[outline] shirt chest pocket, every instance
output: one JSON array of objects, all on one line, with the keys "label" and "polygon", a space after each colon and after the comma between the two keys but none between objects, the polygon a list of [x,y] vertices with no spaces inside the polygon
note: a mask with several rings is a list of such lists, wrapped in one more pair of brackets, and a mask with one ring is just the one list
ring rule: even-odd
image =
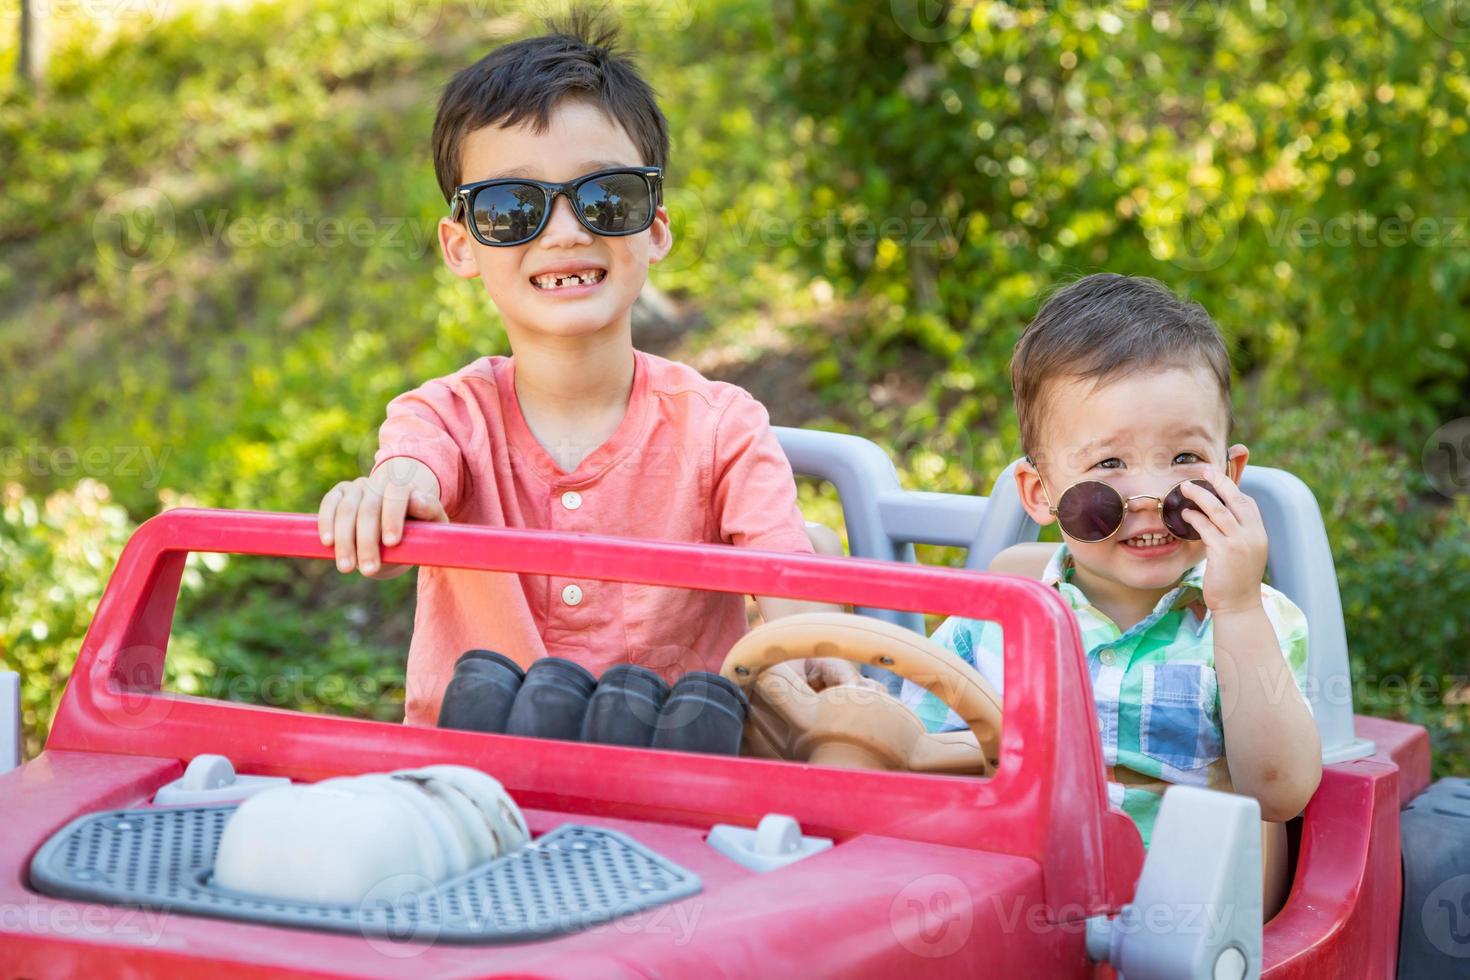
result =
[{"label": "shirt chest pocket", "polygon": [[1217,679],[1214,667],[1198,662],[1149,664],[1143,667],[1143,685],[1140,721],[1140,751],[1151,759],[1177,770],[1199,770],[1209,766],[1223,755],[1223,733],[1220,720]]}]

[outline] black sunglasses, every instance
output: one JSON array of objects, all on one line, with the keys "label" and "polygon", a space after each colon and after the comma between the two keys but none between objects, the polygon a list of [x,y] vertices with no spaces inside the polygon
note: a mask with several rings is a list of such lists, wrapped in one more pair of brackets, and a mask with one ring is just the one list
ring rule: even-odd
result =
[{"label": "black sunglasses", "polygon": [[597,171],[560,184],[520,178],[501,178],[457,186],[451,201],[451,220],[458,221],[463,210],[467,226],[477,240],[486,246],[503,247],[522,245],[532,240],[543,231],[558,195],[566,195],[580,224],[599,236],[618,237],[640,233],[650,227],[661,202],[662,169],[658,167],[627,167]]}]

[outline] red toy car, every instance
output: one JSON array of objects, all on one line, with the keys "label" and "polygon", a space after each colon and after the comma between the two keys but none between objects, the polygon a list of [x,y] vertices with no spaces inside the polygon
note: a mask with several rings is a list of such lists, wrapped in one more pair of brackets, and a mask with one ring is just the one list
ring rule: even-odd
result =
[{"label": "red toy car", "polygon": [[[909,542],[968,543],[973,566],[1025,535],[1001,476],[990,499],[904,493],[875,446],[853,438],[787,430],[779,433],[798,471],[832,479],[842,494],[854,559],[783,555],[722,547],[460,526],[417,525],[384,557],[394,562],[560,575],[844,603],[903,624],[914,611],[997,620],[1008,638],[1000,764],[990,778],[866,770],[417,728],[207,700],[158,691],[180,577],[191,551],[329,559],[309,516],[178,509],[147,522],[127,545],[93,621],[41,756],[0,775],[0,964],[14,976],[266,974],[361,975],[868,975],[1159,976],[1369,977],[1467,975],[1470,877],[1456,878],[1470,844],[1463,780],[1429,789],[1428,737],[1422,728],[1352,714],[1347,748],[1323,729],[1328,761],[1318,793],[1290,829],[1290,890],[1282,909],[1262,927],[1255,801],[1204,791],[1170,790],[1147,860],[1130,820],[1109,807],[1086,665],[1075,621],[1056,593],[1030,580],[902,562]],[[78,900],[38,891],[31,870],[44,845],[77,818],[100,811],[152,808],[155,793],[203,754],[225,755],[240,773],[304,780],[438,763],[469,765],[497,776],[525,810],[532,833],[542,837],[567,824],[617,832],[697,879],[699,891],[670,903],[534,941],[492,945],[442,941],[421,932],[393,939]],[[759,872],[715,850],[705,839],[719,823],[752,828],[773,813],[795,818],[803,834],[832,840],[833,847]],[[1440,879],[1425,869],[1418,835],[1400,845],[1401,810],[1427,798],[1449,815],[1432,822]],[[1310,548],[1280,530],[1292,493],[1247,485],[1266,515],[1274,550]],[[1330,721],[1326,694],[1313,698],[1319,725]]]}]

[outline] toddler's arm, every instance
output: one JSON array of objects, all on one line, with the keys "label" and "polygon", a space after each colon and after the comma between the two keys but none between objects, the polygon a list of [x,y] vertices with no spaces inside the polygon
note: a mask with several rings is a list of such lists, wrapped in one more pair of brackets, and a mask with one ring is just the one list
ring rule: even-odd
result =
[{"label": "toddler's arm", "polygon": [[1255,797],[1260,802],[1263,820],[1281,822],[1299,815],[1313,795],[1321,778],[1321,750],[1318,732],[1309,710],[1289,670],[1273,626],[1259,598],[1253,608],[1213,611],[1215,658],[1227,759],[1234,791]]},{"label": "toddler's arm", "polygon": [[[1263,820],[1285,821],[1301,813],[1321,779],[1321,750],[1317,728],[1283,654],[1283,643],[1265,609],[1261,581],[1265,571],[1268,543],[1263,521],[1254,502],[1227,475],[1212,467],[1204,476],[1221,495],[1223,502],[1195,484],[1184,484],[1184,491],[1200,509],[1182,512],[1205,542],[1207,558],[1203,597],[1213,616],[1214,654],[1228,763],[1234,790],[1254,797],[1260,802]],[[1305,664],[1305,629],[1296,632],[1295,642],[1301,644],[1299,659]]]}]

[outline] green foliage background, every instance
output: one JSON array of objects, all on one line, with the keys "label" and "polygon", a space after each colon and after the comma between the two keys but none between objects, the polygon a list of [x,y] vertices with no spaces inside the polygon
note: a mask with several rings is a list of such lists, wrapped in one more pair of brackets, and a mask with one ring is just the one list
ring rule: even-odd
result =
[{"label": "green foliage background", "polygon": [[[1470,772],[1470,504],[1433,493],[1419,459],[1437,425],[1470,414],[1470,210],[1467,41],[1449,2],[971,3],[715,0],[631,0],[616,7],[673,126],[669,200],[679,244],[652,277],[674,312],[639,342],[752,389],[780,423],[854,430],[890,448],[912,488],[982,493],[1018,449],[1005,367],[1012,344],[1048,289],[1098,269],[1157,276],[1206,304],[1232,338],[1239,377],[1236,410],[1255,461],[1298,472],[1321,500],[1337,558],[1361,709],[1430,725],[1439,772]],[[56,52],[42,93],[0,92],[0,362],[7,410],[0,418],[0,649],[22,672],[28,750],[37,751],[103,584],[131,528],[174,503],[311,511],[325,487],[364,468],[385,403],[396,393],[505,346],[485,295],[440,269],[432,229],[441,212],[427,142],[439,86],[496,42],[537,29],[548,8],[478,0],[268,0],[124,29],[110,41],[75,37]],[[168,663],[175,689],[331,712],[398,718],[412,579],[369,584],[312,564],[212,559],[191,563]],[[809,516],[836,522],[832,500],[806,487]]]}]

